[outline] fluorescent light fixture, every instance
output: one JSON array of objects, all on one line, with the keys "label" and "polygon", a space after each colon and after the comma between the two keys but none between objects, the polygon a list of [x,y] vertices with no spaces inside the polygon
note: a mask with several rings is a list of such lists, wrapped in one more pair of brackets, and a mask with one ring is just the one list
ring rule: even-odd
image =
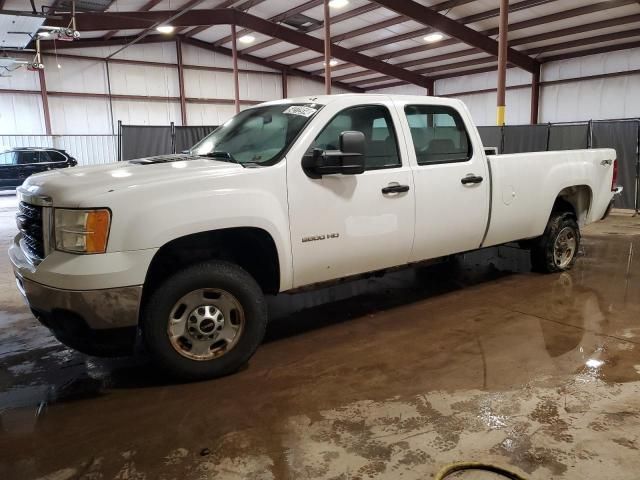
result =
[{"label": "fluorescent light fixture", "polygon": [[51,35],[52,34],[48,31],[40,31],[39,33],[38,31],[38,36],[44,38],[50,37]]},{"label": "fluorescent light fixture", "polygon": [[156,26],[156,30],[164,34],[169,34],[174,32],[175,27],[174,27],[170,25],[161,25],[157,27]]},{"label": "fluorescent light fixture", "polygon": [[[335,59],[331,59],[329,63],[330,66],[333,67],[337,66],[339,62]],[[326,62],[323,62],[323,66],[326,66]]]},{"label": "fluorescent light fixture", "polygon": [[440,41],[444,38],[444,35],[440,33],[436,32],[428,35],[424,37],[424,41],[428,43],[432,43]]},{"label": "fluorescent light fixture", "polygon": [[255,41],[255,37],[252,35],[244,35],[238,39],[240,43],[247,44],[253,43]]},{"label": "fluorescent light fixture", "polygon": [[349,4],[349,0],[330,0],[328,5],[332,8],[340,9],[343,8]]}]

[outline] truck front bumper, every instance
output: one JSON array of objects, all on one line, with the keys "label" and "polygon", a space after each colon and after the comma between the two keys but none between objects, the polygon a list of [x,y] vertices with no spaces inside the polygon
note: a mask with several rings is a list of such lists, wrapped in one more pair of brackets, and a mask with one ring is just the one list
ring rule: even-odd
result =
[{"label": "truck front bumper", "polygon": [[134,345],[142,294],[142,286],[147,269],[155,251],[120,252],[97,255],[77,255],[53,252],[35,267],[20,248],[20,236],[18,235],[9,250],[9,256],[12,263],[17,286],[31,310],[41,323],[50,329],[61,342],[75,349],[92,355],[107,356],[129,353]]}]

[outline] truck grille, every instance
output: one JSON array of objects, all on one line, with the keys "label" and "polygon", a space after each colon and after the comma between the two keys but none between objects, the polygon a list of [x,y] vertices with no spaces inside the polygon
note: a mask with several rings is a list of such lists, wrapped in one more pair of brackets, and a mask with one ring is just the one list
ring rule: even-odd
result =
[{"label": "truck grille", "polygon": [[19,230],[22,234],[23,238],[23,244],[30,256],[40,260],[44,258],[43,214],[42,213],[43,207],[20,202],[19,205],[19,212],[16,217],[17,225]]}]

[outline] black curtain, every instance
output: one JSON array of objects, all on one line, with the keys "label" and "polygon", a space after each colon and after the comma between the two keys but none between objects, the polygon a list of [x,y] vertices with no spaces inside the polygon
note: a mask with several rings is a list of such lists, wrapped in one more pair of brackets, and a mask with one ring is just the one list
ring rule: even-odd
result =
[{"label": "black curtain", "polygon": [[121,125],[121,159],[125,160],[177,153],[187,150],[218,127],[215,126],[147,126]]},{"label": "black curtain", "polygon": [[122,160],[127,160],[158,155],[171,154],[173,149],[171,130],[171,126],[144,126],[122,125],[121,129],[122,135],[121,141],[122,155]]},{"label": "black curtain", "polygon": [[547,150],[548,132],[548,125],[519,125],[517,126],[505,126],[503,129],[503,142],[504,148],[502,153],[537,152]]},{"label": "black curtain", "polygon": [[502,127],[496,126],[483,126],[478,128],[479,133],[484,147],[496,147],[499,153],[502,153]]},{"label": "black curtain", "polygon": [[593,122],[592,130],[593,148],[612,148],[616,149],[619,170],[618,179],[618,184],[623,186],[624,190],[617,200],[615,206],[620,208],[635,209],[636,181],[638,162],[638,135],[639,121],[612,121],[600,122]]},{"label": "black curtain", "polygon": [[586,149],[589,147],[589,126],[587,122],[583,124],[550,124],[549,143],[548,150],[563,150]]},{"label": "black curtain", "polygon": [[175,126],[175,145],[176,153],[180,153],[191,148],[194,145],[203,138],[217,128],[216,126]]}]

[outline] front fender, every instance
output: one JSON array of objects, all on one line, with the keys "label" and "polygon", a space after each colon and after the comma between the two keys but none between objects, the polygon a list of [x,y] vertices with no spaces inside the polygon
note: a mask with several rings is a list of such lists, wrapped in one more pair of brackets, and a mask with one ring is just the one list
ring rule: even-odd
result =
[{"label": "front fender", "polygon": [[109,251],[135,250],[161,247],[171,241],[191,234],[237,227],[252,227],[264,230],[271,236],[278,252],[281,290],[291,289],[292,271],[285,170],[283,163],[275,166],[257,169],[244,169],[238,174],[214,179],[215,184],[211,185],[212,180],[192,181],[187,184],[177,181],[170,191],[161,193],[154,190],[153,186],[145,186],[133,194],[129,192],[114,196],[109,203],[113,216],[108,247]]}]

